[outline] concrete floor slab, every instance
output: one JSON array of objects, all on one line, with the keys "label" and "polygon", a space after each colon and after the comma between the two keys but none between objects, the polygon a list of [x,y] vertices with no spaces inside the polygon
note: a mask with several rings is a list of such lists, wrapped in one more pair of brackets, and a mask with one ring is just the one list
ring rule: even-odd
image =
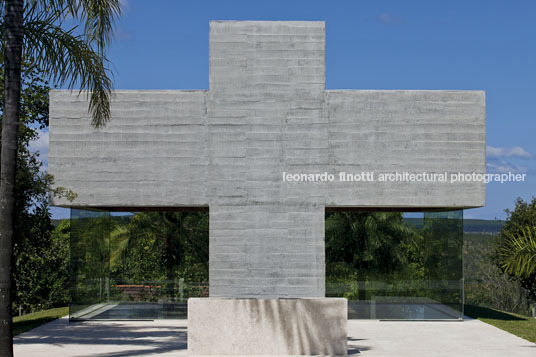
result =
[{"label": "concrete floor slab", "polygon": [[464,321],[391,321],[367,320],[350,320],[349,325],[348,354],[363,356],[411,356],[415,357],[452,356],[476,357],[507,356],[536,356],[536,344],[530,342],[478,320],[468,319]]},{"label": "concrete floor slab", "polygon": [[[442,322],[357,320],[349,321],[348,355],[365,356],[488,356],[536,356],[536,344],[532,343],[477,320],[468,319],[463,322]],[[70,357],[90,356],[94,357],[159,356],[178,356],[187,354],[187,320],[126,321],[96,321],[69,323],[67,318],[62,318],[15,337],[15,357],[37,356]]]},{"label": "concrete floor slab", "polygon": [[17,336],[14,340],[14,352],[16,357],[49,357],[86,357],[117,357],[158,355],[159,356],[169,356],[186,355],[187,349],[187,320],[121,321],[97,321],[69,322],[68,318],[64,317]]}]

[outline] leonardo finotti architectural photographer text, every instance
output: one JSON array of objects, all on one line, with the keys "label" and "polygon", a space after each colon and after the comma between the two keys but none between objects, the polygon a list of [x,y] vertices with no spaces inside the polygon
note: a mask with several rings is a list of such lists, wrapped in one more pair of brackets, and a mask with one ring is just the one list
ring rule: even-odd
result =
[{"label": "leonardo finotti architectural photographer text", "polygon": [[333,173],[324,172],[322,173],[290,173],[282,172],[283,181],[288,182],[369,182],[375,181],[382,182],[448,182],[452,183],[475,182],[482,182],[486,183],[493,182],[524,182],[526,178],[527,174],[516,174],[511,172],[498,174],[465,173],[460,172],[454,173],[442,172],[444,173],[430,173],[426,172],[416,173],[405,172],[377,173],[369,171],[368,172],[352,173],[343,172]]}]

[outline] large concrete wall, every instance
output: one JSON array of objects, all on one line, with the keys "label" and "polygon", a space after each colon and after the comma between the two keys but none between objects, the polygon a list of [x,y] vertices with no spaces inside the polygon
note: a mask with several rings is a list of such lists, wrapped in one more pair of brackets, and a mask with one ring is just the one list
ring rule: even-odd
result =
[{"label": "large concrete wall", "polygon": [[485,197],[485,184],[354,182],[283,182],[282,173],[359,172],[363,171],[386,172],[485,172],[485,93],[478,91],[325,91],[325,30],[323,22],[227,22],[210,23],[210,91],[116,91],[114,97],[111,122],[99,131],[91,128],[85,99],[64,91],[51,91],[50,128],[50,172],[55,176],[56,184],[76,191],[79,197],[72,203],[59,199],[53,200],[56,205],[91,207],[104,206],[210,206],[210,283],[212,296],[316,297],[324,295],[324,210],[326,206],[441,208],[458,208],[483,206]]},{"label": "large concrete wall", "polygon": [[[113,118],[104,128],[96,130],[91,127],[86,98],[66,91],[50,91],[50,127],[49,172],[55,176],[56,185],[72,189],[79,197],[71,204],[75,206],[149,206],[202,205],[207,203],[205,182],[208,167],[205,98],[205,91],[116,91],[113,96],[112,113]],[[68,201],[53,199],[54,204],[71,206]]]}]

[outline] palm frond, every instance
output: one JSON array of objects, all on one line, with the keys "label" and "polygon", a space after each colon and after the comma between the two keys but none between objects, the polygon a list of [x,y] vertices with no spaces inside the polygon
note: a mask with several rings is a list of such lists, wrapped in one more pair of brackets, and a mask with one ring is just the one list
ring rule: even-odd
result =
[{"label": "palm frond", "polygon": [[117,18],[121,16],[121,0],[29,0],[28,5],[36,9],[36,12],[43,13],[55,13],[62,14],[62,19],[69,15],[80,22],[84,24],[84,34],[88,43],[96,46],[100,54],[104,54],[104,50],[113,38],[113,34],[114,24]]},{"label": "palm frond", "polygon": [[[24,14],[24,54],[27,58],[31,58],[37,67],[47,75],[50,80],[61,86],[71,89],[78,85],[81,93],[85,91],[89,101],[89,111],[92,116],[92,124],[97,127],[103,126],[110,117],[110,103],[112,84],[111,76],[104,50],[112,39],[114,23],[121,13],[121,0],[26,0]],[[0,6],[0,49],[3,54],[4,39],[3,6]],[[65,30],[65,20],[70,16],[85,26],[82,29],[75,25]]]},{"label": "palm frond", "polygon": [[506,241],[499,247],[499,257],[502,268],[507,272],[515,276],[524,277],[536,272],[536,227],[525,227],[520,234],[514,235],[510,235]]},{"label": "palm frond", "polygon": [[25,55],[33,59],[34,63],[53,81],[61,86],[66,85],[70,90],[78,85],[81,92],[87,89],[87,95],[89,99],[89,110],[92,115],[93,125],[97,127],[102,126],[110,117],[110,102],[112,83],[109,70],[106,66],[109,62],[103,55],[95,52],[88,42],[80,35],[75,34],[76,27],[66,30],[54,23],[55,13],[47,14],[39,13],[33,18],[27,18],[24,29]]}]

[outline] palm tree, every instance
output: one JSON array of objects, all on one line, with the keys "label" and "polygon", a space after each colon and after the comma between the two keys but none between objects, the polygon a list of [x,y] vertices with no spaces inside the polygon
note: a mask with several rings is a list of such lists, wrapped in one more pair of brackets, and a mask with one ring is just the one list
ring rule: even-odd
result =
[{"label": "palm tree", "polygon": [[522,278],[530,276],[532,274],[536,274],[536,227],[526,226],[528,227],[523,228],[519,234],[508,234],[507,239],[502,241],[498,249],[498,255],[499,263],[502,269],[511,275]]},{"label": "palm tree", "polygon": [[366,289],[365,285],[367,280],[386,273],[401,270],[408,258],[405,243],[411,243],[416,234],[414,230],[404,223],[402,213],[398,212],[340,212],[328,214],[326,221],[326,260],[327,264],[335,262],[344,262],[357,273],[358,300],[366,300]]},{"label": "palm tree", "polygon": [[[138,282],[145,279],[144,276],[163,273],[165,277],[166,292],[170,301],[175,301],[175,281],[177,277],[178,269],[187,264],[187,255],[194,256],[196,261],[203,262],[208,262],[208,214],[201,212],[162,212],[155,211],[138,213],[130,219],[128,226],[116,224],[110,233],[111,244],[110,257],[110,265],[118,267],[125,264],[115,277],[126,277],[124,273],[128,272],[129,280],[133,279]],[[132,253],[139,251],[140,243],[144,248],[151,247],[141,255]],[[149,262],[157,268],[147,272],[147,266]],[[147,244],[152,241],[154,245]],[[149,257],[149,254],[157,255]]]},{"label": "palm tree", "polygon": [[[21,88],[21,69],[23,56],[32,59],[38,67],[53,83],[71,88],[78,85],[81,90],[88,90],[89,108],[95,126],[103,125],[110,116],[109,102],[111,91],[111,83],[105,55],[105,50],[111,38],[114,20],[120,15],[120,0],[2,0],[0,22],[5,71],[4,98],[5,102],[2,123],[2,133],[0,179],[0,356],[12,356],[11,295],[11,268],[15,179],[18,142],[19,118],[19,108]],[[66,28],[65,20],[71,17],[81,25]]]}]

